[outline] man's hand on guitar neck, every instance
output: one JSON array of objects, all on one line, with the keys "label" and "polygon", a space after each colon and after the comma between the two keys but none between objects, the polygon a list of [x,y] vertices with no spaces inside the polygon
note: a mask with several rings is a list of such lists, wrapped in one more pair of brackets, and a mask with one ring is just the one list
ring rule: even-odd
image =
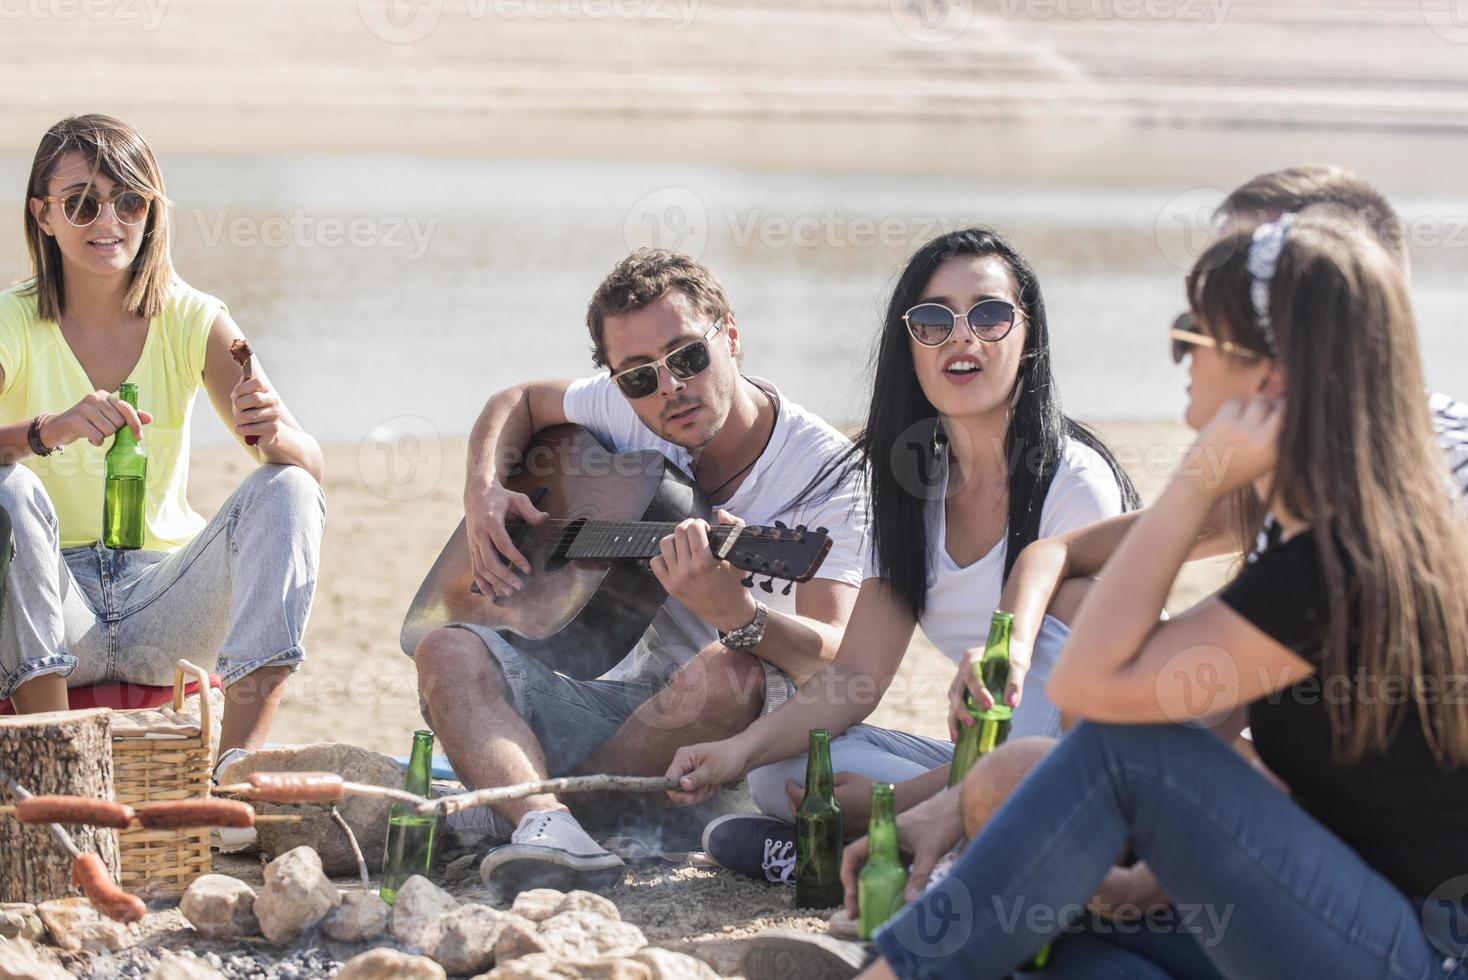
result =
[{"label": "man's hand on guitar neck", "polygon": [[549,515],[539,511],[525,494],[511,491],[495,482],[467,490],[465,498],[465,517],[468,542],[475,582],[483,593],[503,597],[513,596],[522,586],[522,581],[516,570],[527,575],[533,572],[529,562],[514,544],[506,527],[507,520],[519,518],[533,524],[543,523]]},{"label": "man's hand on guitar neck", "polygon": [[[651,571],[669,594],[705,622],[724,632],[730,632],[749,624],[755,616],[756,607],[754,597],[739,583],[744,574],[713,554],[708,537],[709,524],[701,519],[690,518],[680,523],[674,532],[661,540],[661,554],[652,558],[650,564]],[[723,525],[741,523],[721,509],[718,517]]]}]

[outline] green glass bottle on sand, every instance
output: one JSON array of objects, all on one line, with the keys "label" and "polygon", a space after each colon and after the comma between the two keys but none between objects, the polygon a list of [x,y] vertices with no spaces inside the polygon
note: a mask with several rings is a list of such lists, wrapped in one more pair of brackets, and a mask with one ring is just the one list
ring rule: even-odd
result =
[{"label": "green glass bottle on sand", "polygon": [[796,883],[795,904],[797,908],[835,908],[843,903],[843,891],[840,874],[843,845],[843,817],[841,807],[835,799],[829,733],[826,729],[814,729],[809,732],[808,763],[804,796],[796,811]]},{"label": "green glass bottle on sand", "polygon": [[893,784],[879,782],[872,785],[868,836],[869,850],[867,862],[858,876],[858,913],[861,939],[871,939],[874,932],[902,907],[909,874],[899,859]]},{"label": "green glass bottle on sand", "polygon": [[1005,690],[1009,677],[1009,645],[1013,614],[997,610],[993,615],[984,654],[980,662],[975,668],[994,702],[994,707],[981,711],[971,693],[965,693],[965,700],[974,724],[964,727],[959,736],[950,770],[948,786],[959,785],[978,759],[1004,742],[1011,728],[1012,710],[1004,701]]},{"label": "green glass bottle on sand", "polygon": [[[408,878],[414,875],[429,876],[437,816],[417,814],[412,807],[405,804],[395,804],[391,808],[379,895],[389,904],[394,902],[397,891]],[[415,732],[404,788],[408,792],[428,798],[431,794],[433,733],[424,729]]]},{"label": "green glass bottle on sand", "polygon": [[[128,426],[124,425],[116,432],[113,444],[106,453],[103,522],[103,546],[113,549],[142,549],[144,542],[147,458],[146,452]],[[118,398],[136,409],[138,404],[138,390],[135,384],[125,383],[120,386]]]}]

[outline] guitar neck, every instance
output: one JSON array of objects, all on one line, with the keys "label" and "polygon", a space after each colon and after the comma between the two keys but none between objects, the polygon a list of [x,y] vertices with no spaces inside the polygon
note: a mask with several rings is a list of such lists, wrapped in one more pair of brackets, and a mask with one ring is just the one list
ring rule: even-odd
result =
[{"label": "guitar neck", "polygon": [[[573,560],[649,559],[661,553],[660,543],[662,539],[675,531],[678,524],[670,522],[633,522],[587,521],[578,531],[575,538],[566,549],[566,558]],[[710,544],[715,553],[739,528],[728,525],[714,525],[709,528]]]}]

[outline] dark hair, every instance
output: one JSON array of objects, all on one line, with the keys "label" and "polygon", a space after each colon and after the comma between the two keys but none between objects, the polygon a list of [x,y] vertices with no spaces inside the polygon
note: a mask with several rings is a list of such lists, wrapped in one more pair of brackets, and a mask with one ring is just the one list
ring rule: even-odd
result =
[{"label": "dark hair", "polygon": [[1016,283],[1019,307],[1025,314],[1026,337],[1018,382],[1019,394],[1006,435],[1006,457],[1010,466],[1004,572],[1005,579],[1022,549],[1038,538],[1044,502],[1068,438],[1099,452],[1113,471],[1127,511],[1141,506],[1132,482],[1097,434],[1063,414],[1051,371],[1047,317],[1039,281],[1028,261],[996,231],[980,227],[950,232],[920,247],[900,275],[889,300],[875,356],[873,392],[865,426],[848,455],[861,467],[871,505],[872,546],[880,573],[916,620],[925,610],[930,556],[926,509],[939,474],[937,454],[930,450],[939,434],[937,412],[924,393],[916,373],[903,314],[919,301],[928,283],[942,262],[958,256],[997,256],[1006,264]]},{"label": "dark hair", "polygon": [[1374,235],[1403,269],[1407,268],[1408,258],[1403,225],[1399,215],[1381,192],[1355,173],[1335,165],[1302,165],[1258,175],[1231,192],[1219,208],[1221,213],[1243,219],[1245,224],[1258,224],[1273,218],[1275,212],[1297,212],[1313,205],[1333,205],[1349,212]]},{"label": "dark hair", "polygon": [[586,322],[591,336],[593,363],[600,368],[608,366],[604,343],[605,317],[638,311],[655,302],[670,290],[675,289],[687,296],[696,309],[712,318],[727,322],[733,314],[723,288],[709,269],[689,256],[666,249],[640,248],[619,262],[598,287],[588,305]]}]

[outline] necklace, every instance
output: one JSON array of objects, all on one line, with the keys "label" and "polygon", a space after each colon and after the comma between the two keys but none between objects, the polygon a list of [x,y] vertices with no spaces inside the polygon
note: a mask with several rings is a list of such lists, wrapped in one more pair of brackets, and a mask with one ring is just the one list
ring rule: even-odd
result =
[{"label": "necklace", "polygon": [[770,429],[759,451],[748,462],[712,491],[707,494],[709,500],[714,501],[720,493],[757,463],[769,446],[778,417],[778,409],[774,397],[760,386],[751,382],[766,398],[774,411]]}]

